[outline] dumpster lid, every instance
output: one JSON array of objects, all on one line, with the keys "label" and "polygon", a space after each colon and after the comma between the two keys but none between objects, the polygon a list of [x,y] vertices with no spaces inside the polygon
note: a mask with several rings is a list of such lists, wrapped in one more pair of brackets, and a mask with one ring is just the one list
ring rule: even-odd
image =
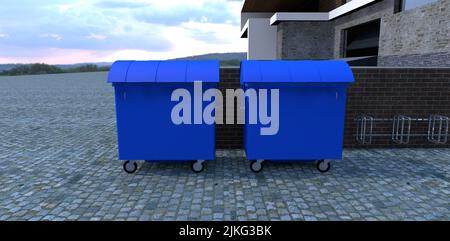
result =
[{"label": "dumpster lid", "polygon": [[249,83],[254,82],[265,83],[269,82],[282,83],[290,83],[294,82],[299,83],[350,83],[354,82],[353,74],[348,64],[344,61],[331,60],[323,61],[285,61],[279,60],[267,61],[250,60],[241,62],[241,83]]},{"label": "dumpster lid", "polygon": [[133,83],[156,82],[192,82],[196,81],[209,82],[219,82],[219,61],[190,61],[175,60],[171,61],[116,61],[111,67],[108,77],[108,83],[122,82]]}]

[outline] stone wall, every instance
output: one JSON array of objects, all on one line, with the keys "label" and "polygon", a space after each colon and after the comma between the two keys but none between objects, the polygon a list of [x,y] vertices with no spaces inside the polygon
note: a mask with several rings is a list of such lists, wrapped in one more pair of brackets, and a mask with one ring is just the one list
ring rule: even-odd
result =
[{"label": "stone wall", "polygon": [[384,16],[381,20],[381,28],[379,60],[379,65],[384,66],[450,66],[450,0],[440,0],[432,4],[394,14]]},{"label": "stone wall", "polygon": [[[344,33],[346,29],[365,23],[379,19],[381,19],[394,13],[394,0],[384,0],[369,5],[363,8],[345,15],[336,19],[332,21],[334,26],[333,58],[337,59],[343,57],[345,38]],[[381,27],[380,32],[381,34],[386,30]]]},{"label": "stone wall", "polygon": [[305,21],[291,22],[282,22],[278,24],[277,35],[277,59],[335,59],[342,58],[343,54],[344,40],[344,30],[351,27],[378,19],[393,13],[394,9],[394,0],[384,0],[348,14],[331,21],[309,22]]},{"label": "stone wall", "polygon": [[333,58],[333,22],[283,22],[278,25],[277,32],[277,59],[329,59]]},{"label": "stone wall", "polygon": [[401,55],[379,56],[378,59],[378,66],[395,66],[399,67],[403,66],[426,67],[450,67],[450,52],[442,52],[440,53],[414,54],[409,55]]},{"label": "stone wall", "polygon": [[285,22],[279,23],[277,33],[277,59],[338,59],[344,57],[345,29],[375,20],[381,19],[380,34],[380,44],[378,66],[437,67],[450,67],[450,0],[440,0],[434,3],[410,10],[394,13],[394,0],[382,0],[328,22]]}]

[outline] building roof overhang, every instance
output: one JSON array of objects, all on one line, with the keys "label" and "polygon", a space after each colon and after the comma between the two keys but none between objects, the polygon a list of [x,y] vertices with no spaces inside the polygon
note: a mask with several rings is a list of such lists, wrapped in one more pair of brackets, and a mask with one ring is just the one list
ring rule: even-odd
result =
[{"label": "building roof overhang", "polygon": [[353,0],[329,12],[318,12],[314,13],[296,12],[277,12],[271,17],[270,22],[271,25],[275,25],[281,22],[290,21],[329,21],[344,15],[367,5],[378,0]]},{"label": "building roof overhang", "polygon": [[303,12],[316,11],[315,5],[316,6],[318,0],[272,0],[268,1],[262,0],[245,0],[242,10],[242,12],[290,12],[294,11],[295,12]]},{"label": "building roof overhang", "polygon": [[[270,25],[276,25],[281,22],[298,21],[329,21],[342,16],[379,0],[353,0],[342,5],[328,12],[304,12],[300,11],[298,12],[292,10],[306,8],[300,8],[309,2],[305,0],[289,1],[276,0],[274,1],[246,0],[243,7],[242,13],[247,13],[247,11],[273,12],[273,14],[270,18]],[[248,34],[249,22],[247,18],[245,23],[241,29],[241,38],[246,38]],[[284,11],[289,4],[293,4],[293,9],[289,11]],[[257,1],[260,6],[255,6]],[[271,10],[278,10],[283,10],[281,11],[268,11]],[[295,5],[296,3],[300,5]]]}]

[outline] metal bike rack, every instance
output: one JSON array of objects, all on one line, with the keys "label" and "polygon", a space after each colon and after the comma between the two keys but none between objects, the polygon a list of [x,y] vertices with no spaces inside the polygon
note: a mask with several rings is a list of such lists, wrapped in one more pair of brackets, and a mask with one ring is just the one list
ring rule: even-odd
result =
[{"label": "metal bike rack", "polygon": [[374,118],[371,116],[365,115],[361,115],[357,117],[357,130],[356,139],[358,143],[362,145],[366,144],[370,144],[372,142],[373,130],[373,122]]},{"label": "metal bike rack", "polygon": [[[393,142],[399,144],[408,144],[411,137],[425,137],[430,143],[437,144],[447,144],[450,135],[449,132],[450,118],[442,115],[432,115],[427,118],[414,118],[403,115],[397,115],[392,118],[376,118],[372,116],[364,114],[360,114],[355,120],[357,125],[356,132],[356,141],[361,145],[366,145],[371,144],[374,137],[386,138],[390,137]],[[375,126],[376,122],[392,122],[392,128],[391,133],[374,133]],[[413,122],[428,122],[428,129],[427,133],[414,133],[411,127]]]},{"label": "metal bike rack", "polygon": [[409,143],[411,131],[411,117],[406,116],[402,115],[397,115],[393,117],[392,126],[392,137],[391,137],[394,142],[398,144],[405,144]]},{"label": "metal bike rack", "polygon": [[437,115],[431,115],[429,118],[429,122],[428,135],[427,137],[430,142],[437,144],[443,144],[447,143],[448,139],[449,122],[449,118],[445,116]]}]

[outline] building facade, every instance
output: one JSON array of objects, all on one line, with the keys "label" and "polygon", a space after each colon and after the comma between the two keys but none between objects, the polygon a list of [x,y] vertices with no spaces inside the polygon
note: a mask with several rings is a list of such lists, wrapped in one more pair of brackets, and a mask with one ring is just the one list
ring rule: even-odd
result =
[{"label": "building facade", "polygon": [[321,0],[317,1],[285,0],[264,1],[252,0],[245,0],[241,16],[242,37],[248,38],[248,59],[345,59],[355,65],[400,66],[421,67],[450,67],[450,0]]}]

